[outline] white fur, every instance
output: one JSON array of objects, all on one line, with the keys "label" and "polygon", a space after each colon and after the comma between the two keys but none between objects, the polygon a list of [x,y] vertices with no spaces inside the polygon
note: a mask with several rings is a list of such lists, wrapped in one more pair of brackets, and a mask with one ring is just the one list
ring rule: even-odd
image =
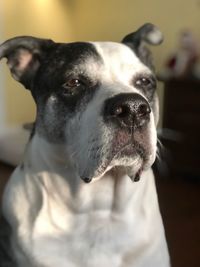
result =
[{"label": "white fur", "polygon": [[[66,135],[70,142],[66,146],[50,144],[36,133],[27,148],[24,160],[24,168],[18,167],[13,174],[6,188],[3,199],[3,212],[13,230],[12,242],[19,267],[147,267],[169,267],[169,260],[161,216],[159,210],[153,174],[150,168],[143,172],[140,182],[134,183],[121,171],[115,172],[110,168],[117,165],[121,162],[114,162],[101,174],[101,178],[89,184],[85,184],[79,177],[80,173],[93,173],[95,178],[95,164],[93,167],[93,158],[92,149],[97,144],[102,146],[101,154],[106,153],[105,147],[109,147],[112,137],[100,118],[100,114],[104,101],[109,97],[122,92],[139,92],[130,85],[131,79],[139,72],[150,72],[128,48],[121,44],[109,43],[98,43],[94,44],[104,60],[104,65],[100,69],[94,64],[96,69],[95,75],[99,76],[104,86],[98,92],[82,114],[78,114],[70,121],[69,126],[66,130]],[[152,113],[148,129],[149,133],[149,142],[152,146],[149,158],[149,166],[155,160],[156,140],[156,135],[154,118]],[[135,167],[136,172],[140,163],[135,157],[131,162]],[[50,99],[50,104],[56,99]],[[90,65],[91,71],[95,69]]]},{"label": "white fur", "polygon": [[[84,184],[79,177],[74,176],[74,170],[69,161],[66,168],[63,162],[64,150],[60,147],[53,147],[39,137],[35,136],[27,152],[29,156],[24,163],[28,160],[32,170],[21,171],[18,167],[14,173],[8,185],[4,197],[4,213],[8,219],[10,224],[14,226],[18,240],[13,239],[13,244],[18,257],[20,267],[45,266],[53,266],[67,267],[71,266],[120,267],[136,266],[161,267],[169,266],[163,228],[158,207],[153,175],[150,169],[143,174],[139,183],[134,183],[126,176],[113,177],[111,171],[98,181],[91,184]],[[35,259],[29,262],[26,257]],[[21,255],[21,249],[25,255]]]}]

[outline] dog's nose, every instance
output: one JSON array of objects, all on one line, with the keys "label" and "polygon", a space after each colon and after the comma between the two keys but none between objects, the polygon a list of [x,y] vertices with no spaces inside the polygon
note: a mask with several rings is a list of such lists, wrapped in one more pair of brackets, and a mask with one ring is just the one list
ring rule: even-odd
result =
[{"label": "dog's nose", "polygon": [[108,99],[105,101],[104,112],[104,119],[107,121],[114,121],[118,122],[122,126],[127,127],[138,128],[143,126],[149,121],[151,109],[146,99],[140,95],[136,93],[125,93],[123,94],[119,94],[113,97]]}]

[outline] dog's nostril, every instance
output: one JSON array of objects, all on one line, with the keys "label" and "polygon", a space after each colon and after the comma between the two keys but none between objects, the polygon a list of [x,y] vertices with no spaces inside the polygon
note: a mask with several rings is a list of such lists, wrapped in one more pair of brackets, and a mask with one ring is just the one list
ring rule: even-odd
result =
[{"label": "dog's nostril", "polygon": [[113,111],[113,115],[119,117],[124,117],[128,115],[130,111],[128,107],[124,105],[120,105],[120,106],[115,107]]},{"label": "dog's nostril", "polygon": [[120,107],[116,107],[113,113],[113,115],[118,116],[122,114],[123,113],[123,109],[122,106],[118,106]]},{"label": "dog's nostril", "polygon": [[81,177],[82,180],[86,183],[90,183],[92,179],[88,177]]},{"label": "dog's nostril", "polygon": [[150,105],[145,104],[141,104],[140,106],[139,104],[138,111],[139,112],[137,112],[140,117],[142,117],[148,115],[151,111],[150,107],[148,106]]}]

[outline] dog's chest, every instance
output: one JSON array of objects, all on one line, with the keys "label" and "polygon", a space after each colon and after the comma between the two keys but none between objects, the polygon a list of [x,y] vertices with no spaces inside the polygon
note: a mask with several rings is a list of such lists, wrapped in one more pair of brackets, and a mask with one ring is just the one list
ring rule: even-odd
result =
[{"label": "dog's chest", "polygon": [[[55,266],[64,267],[89,266],[102,267],[112,266],[114,267],[121,266],[122,259],[124,254],[134,247],[137,238],[134,233],[134,228],[132,214],[128,209],[129,205],[123,210],[124,205],[121,200],[122,207],[113,202],[113,198],[114,192],[111,186],[107,186],[105,191],[99,186],[98,192],[93,188],[92,192],[83,189],[79,197],[75,197],[68,202],[69,206],[64,204],[59,197],[55,196],[45,199],[45,193],[44,195],[42,208],[35,222],[33,234],[33,255],[42,266],[55,267]],[[113,206],[117,205],[117,209]]]},{"label": "dog's chest", "polygon": [[39,264],[50,267],[58,266],[62,267],[77,266],[88,266],[86,267],[94,266],[98,267],[103,266],[111,266],[115,267],[120,266],[122,260],[122,256],[133,244],[131,229],[130,225],[120,222],[120,220],[110,219],[106,216],[101,214],[93,214],[89,216],[80,215],[73,218],[73,225],[69,229],[64,231],[58,228],[54,225],[49,226],[49,232],[42,234],[40,229],[35,231],[34,242],[34,255],[38,261]]}]

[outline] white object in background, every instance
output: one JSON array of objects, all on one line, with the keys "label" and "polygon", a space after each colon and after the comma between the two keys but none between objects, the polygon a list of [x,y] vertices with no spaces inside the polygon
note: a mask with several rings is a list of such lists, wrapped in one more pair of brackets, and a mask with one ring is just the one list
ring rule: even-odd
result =
[{"label": "white object in background", "polygon": [[23,156],[26,145],[29,139],[30,133],[31,132],[23,128],[23,126],[8,126],[6,127],[0,127],[0,161],[10,164],[14,166],[18,165],[21,161]]},{"label": "white object in background", "polygon": [[[0,70],[0,127],[5,124],[5,75],[3,70],[3,66],[1,63]],[[1,44],[4,40],[3,41],[4,25],[4,19],[2,15],[3,5],[2,1],[0,1],[0,42]]]}]

